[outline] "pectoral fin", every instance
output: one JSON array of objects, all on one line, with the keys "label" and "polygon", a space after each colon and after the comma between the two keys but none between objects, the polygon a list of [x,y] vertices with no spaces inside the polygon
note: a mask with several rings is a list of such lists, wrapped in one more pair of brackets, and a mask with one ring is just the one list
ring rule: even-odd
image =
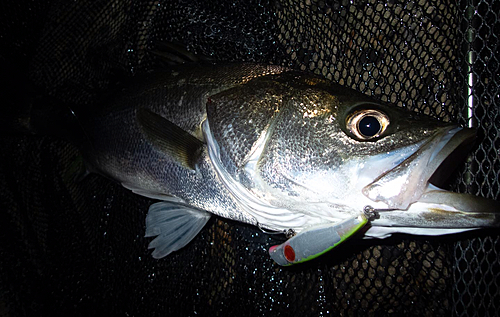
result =
[{"label": "pectoral fin", "polygon": [[150,206],[146,219],[146,232],[145,237],[156,237],[148,246],[149,249],[154,249],[152,256],[157,259],[164,257],[174,251],[178,250],[188,244],[201,230],[210,218],[210,213],[202,210],[173,201],[162,201],[154,204]]},{"label": "pectoral fin", "polygon": [[195,164],[201,153],[204,145],[204,143],[189,133],[168,120],[146,109],[137,109],[137,118],[140,126],[146,139],[153,144],[156,148],[172,157],[185,167],[191,169],[195,170]]},{"label": "pectoral fin", "polygon": [[153,199],[155,199],[165,201],[182,203],[184,202],[182,199],[166,194],[152,191],[139,187],[132,183],[122,182],[122,186],[127,189],[132,191],[133,193],[146,197]]}]

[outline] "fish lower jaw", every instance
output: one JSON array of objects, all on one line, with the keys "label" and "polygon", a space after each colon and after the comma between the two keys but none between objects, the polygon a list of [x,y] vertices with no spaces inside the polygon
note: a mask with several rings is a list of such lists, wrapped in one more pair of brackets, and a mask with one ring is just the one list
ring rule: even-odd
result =
[{"label": "fish lower jaw", "polygon": [[399,209],[389,210],[379,213],[379,218],[372,222],[372,226],[397,228],[393,232],[427,235],[436,235],[461,232],[474,229],[500,226],[500,202],[495,200],[488,199],[468,194],[450,192],[429,184],[423,194],[407,208],[403,210]]},{"label": "fish lower jaw", "polygon": [[430,190],[437,189],[431,182],[439,181],[449,175],[448,165],[456,165],[456,160],[454,156],[464,153],[463,149],[470,143],[474,135],[474,131],[453,126],[449,126],[436,133],[420,144],[414,152],[406,151],[409,155],[398,164],[377,177],[371,183],[366,185],[362,190],[363,195],[373,201],[385,203],[389,209],[407,210],[413,204],[419,201],[422,196]]}]

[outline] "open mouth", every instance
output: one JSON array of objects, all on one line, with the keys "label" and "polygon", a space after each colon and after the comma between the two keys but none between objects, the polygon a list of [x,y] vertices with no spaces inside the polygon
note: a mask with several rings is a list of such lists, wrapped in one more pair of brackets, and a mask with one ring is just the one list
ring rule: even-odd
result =
[{"label": "open mouth", "polygon": [[365,196],[375,201],[386,203],[389,211],[380,214],[380,219],[375,222],[377,226],[391,226],[433,228],[472,228],[498,226],[500,214],[500,202],[467,194],[454,193],[440,188],[445,184],[451,173],[466,156],[468,149],[475,137],[475,131],[471,129],[464,129],[454,127],[437,133],[432,137],[416,151],[396,167],[380,176],[374,181],[362,189]]},{"label": "open mouth", "polygon": [[393,168],[385,172],[379,176],[372,182],[363,188],[363,194],[375,202],[383,202],[387,204],[387,208],[405,210],[414,202],[418,200],[429,187],[431,183],[436,186],[442,185],[447,178],[451,169],[456,168],[456,162],[460,162],[453,154],[467,153],[462,151],[470,144],[474,137],[474,130],[452,127],[448,127],[436,133],[430,137],[424,142],[409,156]]},{"label": "open mouth", "polygon": [[458,166],[462,162],[466,159],[468,151],[474,140],[475,136],[475,130],[471,129],[465,129],[458,128],[451,130],[448,134],[449,137],[444,137],[437,148],[434,151],[429,167],[430,176],[427,182],[437,187],[443,187],[452,173]]}]

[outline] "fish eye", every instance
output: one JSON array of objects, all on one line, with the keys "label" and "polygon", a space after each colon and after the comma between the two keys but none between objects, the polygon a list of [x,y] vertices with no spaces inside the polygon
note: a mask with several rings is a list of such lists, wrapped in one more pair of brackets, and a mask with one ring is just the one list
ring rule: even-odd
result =
[{"label": "fish eye", "polygon": [[363,141],[373,139],[379,137],[386,129],[390,122],[388,116],[384,113],[377,110],[370,109],[368,110],[361,110],[355,111],[350,115],[348,116],[346,122],[347,128],[358,140]]}]

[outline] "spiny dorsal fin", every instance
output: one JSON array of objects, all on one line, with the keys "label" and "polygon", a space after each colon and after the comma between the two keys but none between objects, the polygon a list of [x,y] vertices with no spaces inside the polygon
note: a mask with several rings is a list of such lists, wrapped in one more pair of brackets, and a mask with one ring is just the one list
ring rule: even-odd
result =
[{"label": "spiny dorsal fin", "polygon": [[195,170],[195,164],[201,153],[204,143],[186,131],[180,128],[168,120],[146,109],[137,109],[137,119],[146,139],[154,145],[159,150],[167,154],[176,160],[184,167]]},{"label": "spiny dorsal fin", "polygon": [[205,56],[189,52],[184,46],[169,42],[155,41],[154,44],[155,49],[150,50],[150,52],[158,56],[160,59],[162,61],[168,65],[173,66],[188,63],[204,61],[210,61],[211,59]]}]

